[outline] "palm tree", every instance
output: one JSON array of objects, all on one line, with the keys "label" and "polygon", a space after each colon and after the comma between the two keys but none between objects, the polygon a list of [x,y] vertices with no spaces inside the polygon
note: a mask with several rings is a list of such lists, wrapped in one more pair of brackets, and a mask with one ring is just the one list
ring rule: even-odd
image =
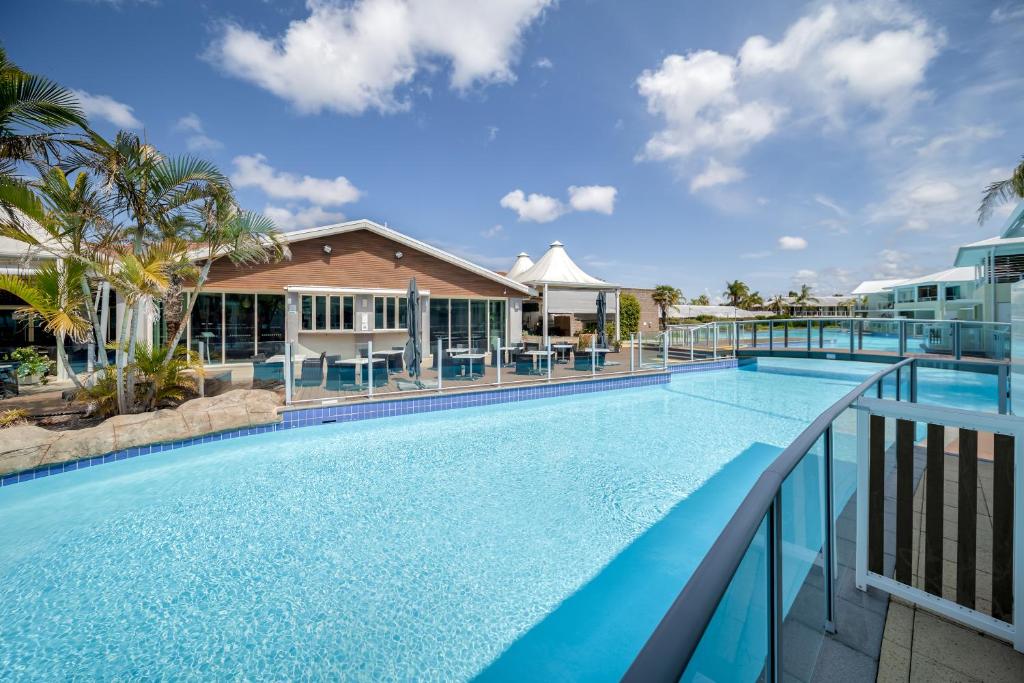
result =
[{"label": "palm tree", "polygon": [[739,307],[741,302],[749,295],[749,286],[738,280],[726,283],[726,289],[723,295],[731,306]]},{"label": "palm tree", "polygon": [[785,298],[780,293],[769,299],[768,306],[771,311],[777,315],[782,315],[787,307],[787,303]]},{"label": "palm tree", "polygon": [[5,50],[0,46],[0,206],[9,216],[17,209],[33,217],[39,212],[39,206],[24,180],[18,174],[18,163],[34,164],[43,174],[52,159],[57,158],[68,140],[56,130],[72,127],[86,128],[85,117],[72,92],[43,77],[26,73],[9,59]]},{"label": "palm tree", "polygon": [[978,209],[978,221],[981,225],[986,222],[996,207],[1008,201],[1024,199],[1024,156],[1014,169],[1009,178],[991,183],[985,191]]},{"label": "palm tree", "polygon": [[762,307],[764,304],[764,300],[757,290],[748,294],[741,302],[741,308],[748,310],[753,310]]},{"label": "palm tree", "polygon": [[660,319],[661,329],[665,330],[667,326],[668,309],[681,304],[683,300],[682,292],[677,288],[670,285],[657,285],[654,289],[651,296],[653,301],[660,308]]},{"label": "palm tree", "polygon": [[792,304],[796,306],[803,306],[807,304],[816,302],[819,300],[812,295],[812,287],[806,284],[802,284],[799,291],[792,294],[793,298]]},{"label": "palm tree", "polygon": [[706,306],[710,305],[710,300],[707,294],[702,294],[690,300],[691,305],[700,306]]}]

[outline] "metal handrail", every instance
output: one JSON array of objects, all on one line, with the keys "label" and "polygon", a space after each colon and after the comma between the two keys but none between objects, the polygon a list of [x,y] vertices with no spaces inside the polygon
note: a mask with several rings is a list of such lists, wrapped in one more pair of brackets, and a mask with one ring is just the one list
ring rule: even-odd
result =
[{"label": "metal handrail", "polygon": [[818,416],[763,472],[664,616],[623,677],[623,681],[679,681],[686,668],[743,558],[788,476],[839,416],[867,391],[889,375],[918,362],[917,358],[908,358],[874,374]]}]

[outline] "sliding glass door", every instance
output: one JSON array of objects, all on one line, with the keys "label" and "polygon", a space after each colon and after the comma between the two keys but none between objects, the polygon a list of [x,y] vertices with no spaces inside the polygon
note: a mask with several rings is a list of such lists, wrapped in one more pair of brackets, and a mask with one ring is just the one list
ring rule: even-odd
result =
[{"label": "sliding glass door", "polygon": [[226,293],[224,299],[225,321],[225,362],[249,360],[256,354],[256,296],[251,294]]},{"label": "sliding glass door", "polygon": [[205,345],[202,354],[204,363],[222,363],[223,339],[223,295],[219,293],[200,293],[196,301],[191,317],[191,329],[192,349],[198,351],[198,341]]},{"label": "sliding glass door", "polygon": [[259,294],[257,298],[257,352],[267,357],[284,353],[285,333],[286,303],[284,295],[267,295]]},{"label": "sliding glass door", "polygon": [[199,352],[199,342],[204,343],[203,362],[211,364],[249,361],[257,355],[270,356],[282,353],[284,348],[286,308],[285,296],[244,293],[201,293],[196,301],[190,321],[189,346],[193,351]]}]

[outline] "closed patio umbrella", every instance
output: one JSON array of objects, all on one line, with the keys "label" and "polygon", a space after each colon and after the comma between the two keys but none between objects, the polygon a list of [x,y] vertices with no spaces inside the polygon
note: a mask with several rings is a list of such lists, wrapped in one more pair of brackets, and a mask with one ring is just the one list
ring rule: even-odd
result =
[{"label": "closed patio umbrella", "polygon": [[410,377],[414,377],[418,385],[421,371],[422,356],[420,323],[419,296],[416,279],[411,278],[407,293],[407,324],[408,336],[403,355],[407,371]]},{"label": "closed patio umbrella", "polygon": [[606,319],[606,296],[604,291],[600,291],[597,297],[596,303],[597,337],[597,346],[600,348],[607,348]]}]

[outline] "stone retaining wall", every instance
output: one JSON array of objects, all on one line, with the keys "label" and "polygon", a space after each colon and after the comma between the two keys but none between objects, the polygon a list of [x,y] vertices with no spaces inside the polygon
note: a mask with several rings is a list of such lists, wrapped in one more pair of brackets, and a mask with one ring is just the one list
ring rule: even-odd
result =
[{"label": "stone retaining wall", "polygon": [[266,425],[282,422],[276,410],[281,402],[275,393],[262,390],[234,390],[218,396],[191,400],[174,409],[165,409],[149,413],[115,416],[94,427],[60,432],[52,431],[31,425],[15,427],[0,431],[0,475],[117,451],[138,446],[175,441],[241,428]]}]

